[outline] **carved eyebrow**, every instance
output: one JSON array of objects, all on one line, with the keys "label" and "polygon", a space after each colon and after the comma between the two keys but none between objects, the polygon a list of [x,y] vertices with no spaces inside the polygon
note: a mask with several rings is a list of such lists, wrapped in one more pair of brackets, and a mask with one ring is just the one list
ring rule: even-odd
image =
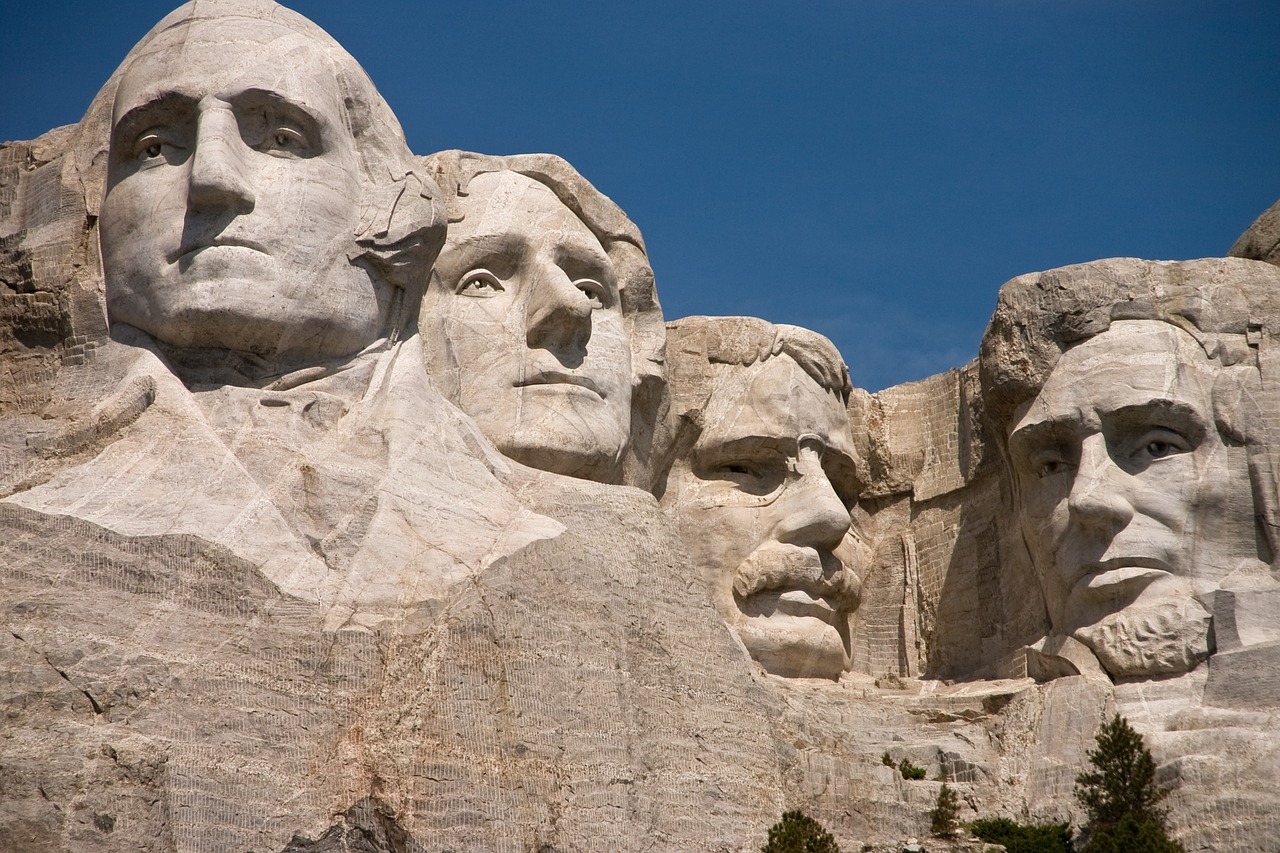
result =
[{"label": "carved eyebrow", "polygon": [[698,455],[706,457],[716,458],[765,449],[781,452],[795,452],[797,443],[794,438],[748,434],[716,440],[712,443],[698,448]]},{"label": "carved eyebrow", "polygon": [[[507,279],[514,275],[527,251],[528,239],[517,233],[484,233],[469,236],[447,237],[446,245],[435,265],[435,269],[442,280],[447,280],[452,286],[461,283],[461,277],[478,267],[484,267],[500,278]],[[472,215],[479,217],[484,213],[478,212]]]},{"label": "carved eyebrow", "polygon": [[1038,421],[1019,428],[1011,434],[1008,443],[1011,453],[1025,453],[1037,446],[1062,443],[1076,437],[1081,432],[1082,422],[1074,418]]},{"label": "carved eyebrow", "polygon": [[558,246],[556,252],[556,261],[562,265],[568,264],[580,269],[588,267],[590,271],[603,273],[611,282],[615,277],[613,262],[601,247],[586,243],[574,242]]},{"label": "carved eyebrow", "polygon": [[275,91],[258,88],[247,88],[225,98],[233,107],[242,108],[265,104],[274,111],[305,125],[305,130],[318,136],[326,132],[336,132],[329,122],[325,120],[324,116],[306,105],[285,96]]},{"label": "carved eyebrow", "polygon": [[562,258],[576,260],[588,261],[604,265],[611,265],[610,259],[598,242],[585,240],[559,244],[557,251]]},{"label": "carved eyebrow", "polygon": [[[799,452],[801,442],[795,436],[774,436],[754,434],[747,434],[715,439],[714,445],[702,447],[702,452],[709,454],[728,454],[741,451],[765,448],[794,455]],[[823,460],[835,460],[839,465],[854,469],[855,465],[853,458],[842,450],[813,435],[805,435],[804,440],[815,440],[820,444]]]},{"label": "carved eyebrow", "polygon": [[1188,438],[1201,439],[1208,431],[1209,423],[1195,408],[1181,401],[1162,398],[1156,398],[1144,402],[1119,407],[1102,415],[1106,426],[1155,425],[1177,428],[1189,433]]},{"label": "carved eyebrow", "polygon": [[112,142],[123,140],[139,133],[156,114],[176,110],[194,112],[197,102],[191,95],[176,91],[165,91],[156,94],[126,111],[114,124],[112,131]]},{"label": "carved eyebrow", "polygon": [[[524,249],[528,244],[528,238],[518,232],[511,231],[498,234],[480,234],[460,237],[456,238],[450,237],[447,244],[450,249],[478,250],[482,253],[491,253],[500,254],[511,253]],[[483,213],[477,213],[472,215],[479,216]]]}]

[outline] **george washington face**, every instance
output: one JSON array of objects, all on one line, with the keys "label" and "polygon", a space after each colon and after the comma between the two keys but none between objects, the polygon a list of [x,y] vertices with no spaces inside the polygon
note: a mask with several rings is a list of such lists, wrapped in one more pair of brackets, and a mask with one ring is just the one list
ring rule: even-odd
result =
[{"label": "george washington face", "polygon": [[172,347],[229,349],[298,362],[356,353],[382,334],[390,299],[389,287],[349,260],[360,213],[361,181],[355,142],[335,83],[334,60],[318,43],[283,27],[258,20],[226,18],[185,24],[158,36],[122,76],[114,107],[107,190],[102,206],[100,231],[110,322],[135,326]]}]

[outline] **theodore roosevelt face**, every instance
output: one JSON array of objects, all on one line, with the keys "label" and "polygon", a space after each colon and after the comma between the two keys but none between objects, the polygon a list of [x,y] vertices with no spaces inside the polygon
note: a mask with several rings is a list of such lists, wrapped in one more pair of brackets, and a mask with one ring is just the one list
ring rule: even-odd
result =
[{"label": "theodore roosevelt face", "polygon": [[261,20],[226,18],[183,24],[158,36],[122,76],[114,106],[107,189],[102,207],[100,231],[110,322],[137,327],[172,347],[226,349],[303,362],[354,353],[380,336],[391,297],[386,287],[349,259],[360,211],[361,179],[354,139],[335,84],[334,58],[310,38]]},{"label": "theodore roosevelt face", "polygon": [[422,325],[432,378],[461,409],[469,414],[503,453],[530,466],[572,476],[606,482],[613,478],[629,436],[632,386],[631,352],[614,267],[599,240],[546,186],[513,171],[474,176],[459,201],[465,217],[451,226],[446,245],[438,259],[424,303]]},{"label": "theodore roosevelt face", "polygon": [[689,454],[672,465],[662,506],[674,517],[694,563],[702,570],[717,610],[756,661],[773,674],[789,677],[838,678],[850,665],[850,620],[860,601],[862,547],[851,535],[850,508],[857,498],[853,445],[843,398],[821,387],[791,357],[781,355],[750,365],[716,365],[717,380],[703,412],[703,428]]}]

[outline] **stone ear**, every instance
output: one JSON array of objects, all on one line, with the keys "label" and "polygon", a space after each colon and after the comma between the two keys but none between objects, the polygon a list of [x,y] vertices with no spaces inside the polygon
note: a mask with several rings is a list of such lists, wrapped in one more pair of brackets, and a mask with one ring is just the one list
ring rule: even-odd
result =
[{"label": "stone ear", "polygon": [[[1248,438],[1242,426],[1248,423],[1261,423],[1259,403],[1255,395],[1258,373],[1253,367],[1239,366],[1220,370],[1215,378],[1210,394],[1215,426],[1222,437],[1238,444],[1246,444]],[[1252,379],[1243,374],[1244,370],[1253,373]]]}]

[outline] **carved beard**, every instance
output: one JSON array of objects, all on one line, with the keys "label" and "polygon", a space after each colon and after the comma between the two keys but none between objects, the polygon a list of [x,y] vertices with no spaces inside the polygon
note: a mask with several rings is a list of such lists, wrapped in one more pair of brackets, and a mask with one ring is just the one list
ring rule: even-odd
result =
[{"label": "carved beard", "polygon": [[1089,646],[1107,672],[1114,678],[1184,673],[1193,669],[1210,655],[1210,634],[1211,616],[1194,598],[1187,597],[1156,602],[1148,605],[1134,604],[1074,632],[1074,637]]}]

